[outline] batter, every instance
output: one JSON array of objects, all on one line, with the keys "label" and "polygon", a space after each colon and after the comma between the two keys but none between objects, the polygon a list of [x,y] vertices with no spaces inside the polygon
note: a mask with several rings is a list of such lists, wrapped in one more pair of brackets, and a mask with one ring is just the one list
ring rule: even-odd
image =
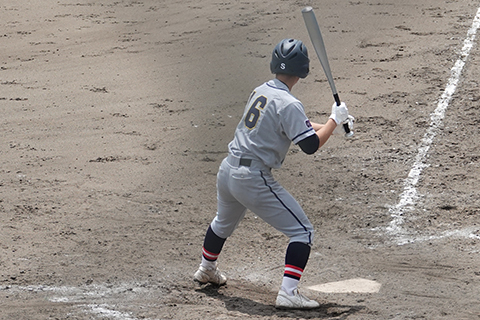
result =
[{"label": "batter", "polygon": [[272,176],[271,170],[280,168],[292,142],[297,145],[307,154],[313,154],[327,141],[337,127],[341,130],[341,124],[346,123],[352,124],[353,117],[349,116],[347,106],[343,103],[339,106],[333,104],[331,116],[325,124],[312,123],[306,115],[302,103],[290,93],[300,78],[305,78],[309,72],[309,61],[307,49],[301,41],[293,39],[284,39],[277,44],[273,51],[270,66],[275,78],[257,87],[250,96],[246,105],[243,116],[236,129],[233,141],[228,144],[229,154],[221,163],[217,177],[217,213],[207,230],[203,245],[201,264],[194,276],[194,280],[200,283],[226,284],[227,278],[217,267],[217,260],[227,238],[233,233],[248,209],[290,239],[286,252],[283,279],[276,301],[276,308],[287,308],[306,309],[319,307],[319,303],[300,294],[297,287],[308,260],[314,235],[313,227],[300,205]]}]

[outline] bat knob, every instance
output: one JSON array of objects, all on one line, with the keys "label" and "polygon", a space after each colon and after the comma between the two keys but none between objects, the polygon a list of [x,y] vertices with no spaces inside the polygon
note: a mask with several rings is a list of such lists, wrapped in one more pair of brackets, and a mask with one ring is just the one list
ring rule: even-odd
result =
[{"label": "bat knob", "polygon": [[348,123],[344,123],[343,126],[345,133],[345,137],[347,138],[351,138],[354,134],[354,132],[350,130],[350,127]]}]

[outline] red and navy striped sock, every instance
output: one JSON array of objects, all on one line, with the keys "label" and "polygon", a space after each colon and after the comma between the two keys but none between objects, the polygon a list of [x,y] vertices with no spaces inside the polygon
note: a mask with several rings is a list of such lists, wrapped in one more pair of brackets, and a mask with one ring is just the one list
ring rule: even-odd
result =
[{"label": "red and navy striped sock", "polygon": [[202,249],[202,265],[209,269],[214,268],[221,251],[226,240],[217,236],[213,231],[210,226],[209,227],[205,236],[204,243]]},{"label": "red and navy striped sock", "polygon": [[306,244],[298,242],[293,242],[289,244],[287,249],[285,261],[285,267],[283,279],[282,284],[282,288],[286,293],[291,295],[293,294],[293,290],[297,288],[299,282],[303,274],[304,269],[308,261],[310,252],[310,246]]}]

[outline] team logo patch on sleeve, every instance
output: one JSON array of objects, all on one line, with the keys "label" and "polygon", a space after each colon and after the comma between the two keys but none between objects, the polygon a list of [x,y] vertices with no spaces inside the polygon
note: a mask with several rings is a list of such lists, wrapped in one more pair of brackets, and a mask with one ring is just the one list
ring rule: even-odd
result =
[{"label": "team logo patch on sleeve", "polygon": [[307,119],[305,123],[308,128],[311,128],[312,126],[311,122],[309,122],[311,121]]}]

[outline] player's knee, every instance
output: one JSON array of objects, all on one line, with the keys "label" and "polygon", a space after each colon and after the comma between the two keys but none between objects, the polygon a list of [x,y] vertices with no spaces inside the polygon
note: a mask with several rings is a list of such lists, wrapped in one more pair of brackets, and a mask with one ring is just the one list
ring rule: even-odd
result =
[{"label": "player's knee", "polygon": [[307,244],[311,246],[313,242],[315,233],[313,227],[309,226],[304,228],[298,232],[297,233],[290,236],[290,243],[295,242],[299,242]]},{"label": "player's knee", "polygon": [[312,245],[314,238],[315,232],[316,231],[312,228],[310,232],[311,232],[311,234],[310,239],[311,237],[310,245]]},{"label": "player's knee", "polygon": [[231,235],[234,231],[236,227],[236,225],[235,224],[231,224],[219,223],[215,218],[211,223],[210,227],[215,234],[219,237],[223,239],[225,239],[231,236]]}]

